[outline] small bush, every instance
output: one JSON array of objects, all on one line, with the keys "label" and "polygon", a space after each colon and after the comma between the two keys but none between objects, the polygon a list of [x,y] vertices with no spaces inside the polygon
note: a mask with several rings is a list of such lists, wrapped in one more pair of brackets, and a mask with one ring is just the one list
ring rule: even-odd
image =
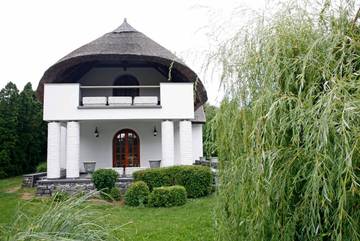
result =
[{"label": "small bush", "polygon": [[192,198],[196,198],[206,196],[210,194],[212,190],[212,185],[213,179],[210,167],[202,166],[183,166],[175,175],[175,181],[176,185],[184,186],[187,192],[188,197]]},{"label": "small bush", "polygon": [[141,206],[147,203],[148,197],[150,192],[148,187],[146,183],[142,181],[137,181],[130,185],[125,194],[125,204],[131,206]]},{"label": "small bush", "polygon": [[148,204],[151,207],[163,207],[180,206],[185,204],[186,202],[187,196],[186,189],[182,186],[180,186],[176,185],[178,186],[174,186],[164,187],[154,188],[153,192],[149,195],[149,199]]},{"label": "small bush", "polygon": [[144,181],[148,186],[151,192],[155,187],[167,186],[170,186],[175,185],[174,180],[174,176],[171,171],[173,167],[171,169],[166,167],[167,168],[155,168],[138,171],[133,173],[134,180],[139,181]]},{"label": "small bush", "polygon": [[46,172],[47,170],[47,163],[45,162],[41,162],[43,163],[39,163],[36,167],[36,172]]},{"label": "small bush", "polygon": [[110,191],[110,195],[113,200],[118,201],[121,199],[121,195],[120,191],[117,187],[113,187]]},{"label": "small bush", "polygon": [[92,175],[92,180],[97,190],[107,193],[109,193],[112,188],[114,187],[118,177],[118,173],[114,170],[110,169],[97,169]]},{"label": "small bush", "polygon": [[133,174],[134,180],[139,181],[144,181],[148,186],[151,191],[156,187],[167,186],[179,185],[184,186],[187,192],[188,197],[192,198],[196,198],[200,197],[205,196],[211,193],[212,185],[212,174],[210,168],[205,166],[173,166],[175,167],[170,167],[149,169],[138,171]]}]

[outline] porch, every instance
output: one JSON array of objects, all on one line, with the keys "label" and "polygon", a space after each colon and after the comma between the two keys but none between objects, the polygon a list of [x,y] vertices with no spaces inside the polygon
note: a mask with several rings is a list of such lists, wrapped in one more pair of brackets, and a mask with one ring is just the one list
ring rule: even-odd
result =
[{"label": "porch", "polygon": [[[194,161],[202,156],[202,125],[193,123],[189,120],[82,120],[84,121],[52,122],[48,122],[48,142],[47,179],[58,179],[62,178],[79,179],[81,173],[85,173],[84,162],[92,161],[96,162],[96,169],[101,168],[114,168],[119,174],[123,175],[125,166],[125,173],[128,177],[135,171],[150,167],[149,161],[161,160],[161,166],[186,165],[192,165]],[[63,169],[64,176],[60,175]]]}]

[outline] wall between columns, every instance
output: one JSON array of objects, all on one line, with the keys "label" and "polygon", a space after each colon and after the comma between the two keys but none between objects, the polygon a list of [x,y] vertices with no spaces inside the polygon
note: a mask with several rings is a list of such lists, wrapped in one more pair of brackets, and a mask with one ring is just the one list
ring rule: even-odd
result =
[{"label": "wall between columns", "polygon": [[[83,171],[83,161],[97,161],[96,168],[107,168],[112,167],[112,160],[113,156],[112,143],[113,138],[116,132],[122,129],[128,128],[134,130],[139,135],[140,141],[140,167],[149,167],[148,160],[161,160],[161,121],[80,121],[80,170]],[[192,124],[192,134],[193,156],[194,160],[198,160],[203,154],[202,141],[202,124]],[[175,165],[181,165],[179,143],[179,122],[174,120],[174,125]],[[97,139],[94,135],[94,131],[97,126],[100,135]],[[153,129],[155,125],[158,133],[156,137],[153,134]]]},{"label": "wall between columns", "polygon": [[203,128],[202,130],[203,124],[197,124],[193,123],[192,125],[192,129],[193,147],[193,156],[194,160],[199,160],[203,155]]},{"label": "wall between columns", "polygon": [[[96,168],[107,168],[112,167],[113,151],[112,142],[115,134],[122,129],[132,129],[137,133],[140,139],[140,167],[148,167],[149,165],[148,160],[161,160],[161,123],[154,121],[147,121],[143,122],[135,121],[108,121],[90,122],[84,121],[80,123],[80,166],[83,171],[83,161],[96,161]],[[94,131],[97,126],[99,133],[98,139],[94,135]],[[153,134],[153,129],[155,125],[158,133],[156,137]]]}]

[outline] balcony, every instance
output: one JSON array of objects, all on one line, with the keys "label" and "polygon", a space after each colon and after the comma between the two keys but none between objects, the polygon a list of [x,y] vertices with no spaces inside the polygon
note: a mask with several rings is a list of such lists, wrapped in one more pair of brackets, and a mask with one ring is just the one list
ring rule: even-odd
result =
[{"label": "balcony", "polygon": [[[153,120],[176,119],[194,119],[194,100],[193,83],[184,83],[162,82],[157,86],[82,86],[78,83],[49,83],[44,85],[44,121],[95,120]],[[138,89],[138,95],[134,96],[114,96],[114,93],[118,95],[121,89]]]},{"label": "balcony", "polygon": [[160,85],[156,86],[152,86],[146,85],[148,86],[80,86],[80,95],[81,97],[78,109],[95,109],[124,108],[161,108],[160,99]]}]

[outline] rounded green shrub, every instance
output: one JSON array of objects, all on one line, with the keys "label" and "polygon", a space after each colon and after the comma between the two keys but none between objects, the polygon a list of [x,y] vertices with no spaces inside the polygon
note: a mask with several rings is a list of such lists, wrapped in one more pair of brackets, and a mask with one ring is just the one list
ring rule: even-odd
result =
[{"label": "rounded green shrub", "polygon": [[185,204],[186,203],[187,195],[186,190],[183,186],[179,186],[178,185],[174,186],[162,187],[155,188],[149,196],[148,206],[153,207],[165,207],[180,206]]},{"label": "rounded green shrub", "polygon": [[131,206],[139,206],[143,205],[147,203],[149,194],[150,192],[148,187],[146,183],[142,181],[137,181],[133,183],[132,183],[125,193],[125,204]]},{"label": "rounded green shrub", "polygon": [[115,187],[113,187],[110,191],[109,196],[110,194],[110,196],[113,200],[118,201],[121,199],[121,194],[119,188]]},{"label": "rounded green shrub", "polygon": [[165,167],[163,168],[155,168],[147,169],[139,171],[133,173],[134,180],[139,181],[144,181],[148,186],[151,192],[155,187],[168,186],[170,186],[175,185],[174,178],[174,172],[176,167]]},{"label": "rounded green shrub", "polygon": [[135,181],[144,181],[148,186],[151,192],[155,187],[168,186],[179,185],[184,186],[187,192],[188,197],[192,198],[196,198],[200,197],[205,196],[211,193],[213,177],[210,168],[206,166],[173,166],[175,167],[170,167],[149,169],[138,171],[133,174]]},{"label": "rounded green shrub", "polygon": [[47,170],[47,163],[46,162],[43,162],[39,163],[36,167],[36,172],[46,172]]},{"label": "rounded green shrub", "polygon": [[114,187],[118,177],[118,173],[114,170],[110,169],[97,169],[92,175],[92,180],[97,190],[102,191],[106,193],[109,193],[112,188]]},{"label": "rounded green shrub", "polygon": [[212,190],[213,177],[210,168],[205,166],[183,166],[176,172],[175,177],[175,181],[176,185],[184,186],[187,192],[188,197],[192,198],[196,198],[206,196],[210,194]]}]

